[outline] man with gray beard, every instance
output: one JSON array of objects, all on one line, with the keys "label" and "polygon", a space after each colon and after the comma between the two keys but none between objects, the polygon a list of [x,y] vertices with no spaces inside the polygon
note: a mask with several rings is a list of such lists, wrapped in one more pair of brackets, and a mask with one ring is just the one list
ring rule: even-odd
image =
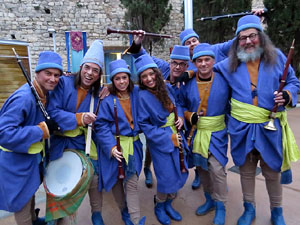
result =
[{"label": "man with gray beard", "polygon": [[[250,225],[255,217],[255,177],[257,164],[260,160],[260,166],[266,181],[266,185],[270,201],[271,215],[271,221],[273,225],[285,225],[282,210],[282,184],[292,183],[292,175],[290,167],[291,162],[297,161],[300,157],[299,151],[292,133],[288,126],[287,121],[285,107],[288,106],[294,107],[297,102],[297,95],[300,85],[291,66],[289,66],[285,85],[282,92],[277,92],[286,60],[286,58],[282,52],[274,47],[268,36],[264,33],[258,17],[254,15],[249,15],[241,18],[238,22],[236,34],[237,37],[232,46],[229,54],[229,58],[215,65],[214,70],[220,73],[225,79],[231,89],[231,111],[228,122],[228,128],[231,139],[231,152],[235,165],[239,166],[240,171],[244,205],[244,212],[238,221],[237,225]],[[274,123],[277,129],[276,131],[267,130],[263,127],[269,122],[269,116],[274,104],[279,104]]]}]

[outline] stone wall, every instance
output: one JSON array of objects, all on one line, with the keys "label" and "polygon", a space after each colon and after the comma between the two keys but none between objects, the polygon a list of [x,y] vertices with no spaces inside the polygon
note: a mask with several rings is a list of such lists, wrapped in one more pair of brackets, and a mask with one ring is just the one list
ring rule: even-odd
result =
[{"label": "stone wall", "polygon": [[[65,35],[65,31],[76,30],[85,31],[87,34],[87,42],[88,46],[96,39],[103,39],[105,49],[119,48],[128,45],[128,36],[116,34],[106,35],[106,28],[109,26],[116,28],[123,28],[125,9],[121,5],[119,0],[66,0],[62,1],[44,0],[2,0],[0,6],[0,39],[10,40],[14,37],[18,40],[29,42],[32,62],[32,70],[35,67],[39,52],[45,50],[53,50],[53,39],[49,37],[48,28],[54,28],[56,31],[56,50],[63,58],[65,70],[67,67],[66,52]],[[169,0],[173,7],[170,21],[164,29],[165,33],[173,35],[177,37],[184,26],[184,19],[183,15],[180,11],[183,4],[183,0]],[[162,58],[167,59],[169,54],[169,48],[175,44],[179,44],[179,39],[165,40],[153,46],[153,54]]]},{"label": "stone wall", "polygon": [[[53,50],[53,39],[49,37],[48,28],[54,28],[56,31],[56,47],[57,51],[63,58],[65,70],[67,68],[65,36],[65,31],[76,30],[85,31],[87,34],[87,42],[88,46],[96,39],[103,39],[105,49],[116,49],[128,45],[128,36],[116,34],[106,35],[106,29],[108,25],[115,28],[123,28],[125,9],[121,5],[119,0],[66,0],[62,1],[44,0],[2,0],[0,6],[0,39],[5,39],[10,40],[14,37],[18,40],[29,42],[31,51],[32,69],[34,69],[39,52],[45,50]],[[183,0],[169,0],[173,7],[170,17],[170,22],[164,27],[163,32],[177,37],[173,39],[166,39],[153,45],[153,55],[167,60],[169,56],[169,49],[175,44],[180,44],[178,36],[181,31],[184,27],[184,17],[181,11],[183,4]],[[263,7],[262,0],[253,0],[253,8],[259,8]]]}]

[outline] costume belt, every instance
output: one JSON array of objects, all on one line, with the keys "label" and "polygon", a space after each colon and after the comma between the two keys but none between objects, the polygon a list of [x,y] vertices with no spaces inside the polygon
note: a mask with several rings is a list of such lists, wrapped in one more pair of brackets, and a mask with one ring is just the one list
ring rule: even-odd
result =
[{"label": "costume belt", "polygon": [[[73,138],[78,136],[84,134],[85,138],[86,141],[87,137],[87,128],[86,128],[82,126],[77,126],[76,129],[72,130],[68,130],[63,133],[55,133],[58,135],[66,137],[71,137]],[[98,159],[96,146],[93,140],[91,140],[91,145],[90,158],[94,160],[96,160]]]},{"label": "costume belt", "polygon": [[212,132],[216,132],[225,129],[226,126],[224,120],[225,120],[225,116],[223,113],[222,115],[216,116],[206,116],[200,117],[197,123],[197,129],[196,134],[193,141],[193,153],[201,154],[204,158],[208,158],[208,153],[211,136]]},{"label": "costume belt", "polygon": [[[290,169],[291,162],[295,162],[300,159],[300,153],[293,134],[289,126],[287,119],[287,115],[286,111],[276,112],[276,118],[280,119],[280,123],[282,131],[282,142],[283,156],[283,160],[281,168],[281,172]],[[269,121],[270,111],[260,107],[253,105],[241,102],[232,98],[231,101],[232,108],[231,111],[231,116],[237,120],[246,123],[264,123]]]},{"label": "costume belt", "polygon": [[131,155],[132,156],[134,152],[134,148],[133,143],[138,140],[139,140],[139,135],[137,135],[133,137],[128,136],[124,136],[120,135],[120,143],[122,150],[123,156],[125,160],[127,165],[128,165],[129,159],[129,155]]},{"label": "costume belt", "polygon": [[175,123],[175,115],[173,111],[172,113],[170,113],[168,117],[165,119],[167,119],[166,123],[162,126],[160,127],[162,128],[166,127],[170,127],[173,133],[177,133]]},{"label": "costume belt", "polygon": [[[28,154],[37,154],[41,152],[42,150],[43,152],[43,158],[45,155],[45,146],[44,139],[42,142],[38,142],[31,144],[28,150]],[[6,152],[12,152],[14,151],[5,148],[1,146],[0,145],[0,149]]]}]

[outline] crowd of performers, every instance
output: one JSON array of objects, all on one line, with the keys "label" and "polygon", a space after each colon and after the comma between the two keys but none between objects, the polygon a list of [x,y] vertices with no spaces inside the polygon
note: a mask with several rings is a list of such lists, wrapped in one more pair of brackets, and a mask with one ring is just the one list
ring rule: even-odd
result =
[{"label": "crowd of performers", "polygon": [[[87,192],[89,195],[93,225],[106,224],[101,214],[102,208],[102,191],[112,191],[125,225],[141,225],[147,223],[140,208],[138,182],[143,165],[143,147],[138,134],[145,133],[148,153],[151,157],[157,184],[154,200],[154,212],[157,219],[161,224],[171,224],[171,220],[179,221],[184,220],[179,212],[173,208],[172,203],[176,198],[178,191],[184,186],[188,176],[188,168],[193,168],[200,177],[206,201],[195,210],[197,215],[202,216],[215,209],[213,224],[224,225],[226,216],[227,186],[226,172],[228,139],[228,133],[231,141],[230,152],[235,165],[239,167],[244,206],[244,212],[237,221],[237,225],[250,225],[256,216],[256,204],[254,192],[256,168],[259,160],[270,200],[271,222],[275,225],[285,225],[282,208],[282,184],[292,183],[292,176],[290,164],[300,158],[300,154],[293,135],[287,123],[286,107],[295,107],[300,86],[293,69],[289,66],[283,91],[277,92],[286,60],[282,52],[274,47],[268,36],[264,32],[259,18],[255,15],[246,15],[238,21],[235,39],[216,45],[200,43],[199,36],[191,29],[183,30],[180,35],[181,45],[174,45],[169,62],[149,55],[142,47],[143,31],[137,31],[132,44],[126,51],[136,58],[135,65],[139,84],[133,84],[131,73],[124,59],[112,61],[108,67],[111,83],[106,89],[100,83],[104,62],[102,41],[97,40],[93,42],[83,59],[79,71],[69,76],[63,76],[62,59],[57,53],[49,51],[41,52],[35,70],[34,86],[51,119],[45,119],[28,84],[24,85],[12,94],[3,105],[0,112],[0,209],[13,212],[18,225],[39,225],[43,224],[56,225],[73,224],[76,220],[76,212]],[[91,168],[89,180],[80,187],[81,193],[72,194],[67,198],[58,198],[47,191],[46,218],[40,218],[35,212],[35,194],[41,183],[46,164],[61,158],[66,151],[79,152],[84,158],[88,157]],[[269,130],[264,127],[269,121],[269,115],[275,103],[278,107],[274,124],[277,130]],[[147,185],[151,187],[151,173],[148,162],[144,169]],[[88,142],[90,147],[88,155],[85,153]],[[93,130],[89,139],[89,129]]]}]

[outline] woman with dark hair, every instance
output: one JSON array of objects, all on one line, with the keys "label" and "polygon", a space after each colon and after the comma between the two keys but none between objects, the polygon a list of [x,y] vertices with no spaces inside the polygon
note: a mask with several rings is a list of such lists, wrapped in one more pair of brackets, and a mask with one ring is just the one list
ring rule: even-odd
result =
[{"label": "woman with dark hair", "polygon": [[169,84],[165,85],[162,75],[157,66],[149,55],[142,55],[136,59],[135,64],[139,78],[140,91],[139,96],[138,121],[140,126],[146,137],[153,163],[154,170],[157,180],[157,193],[154,199],[155,203],[155,214],[158,220],[162,224],[171,224],[170,218],[177,221],[183,220],[181,215],[173,209],[171,203],[175,199],[177,191],[185,184],[188,174],[180,172],[179,149],[179,145],[187,146],[182,135],[176,132],[176,126],[179,130],[183,124],[183,115],[181,109],[178,108],[179,119],[175,122],[173,110],[175,102],[175,93]]},{"label": "woman with dark hair", "polygon": [[[138,87],[134,85],[130,78],[130,72],[125,60],[121,59],[113,61],[109,64],[110,76],[112,83],[109,87],[110,95],[103,100],[100,105],[99,112],[95,125],[96,135],[100,145],[100,150],[99,154],[101,171],[102,171],[103,187],[106,191],[112,190],[115,199],[122,214],[122,219],[126,225],[143,225],[145,222],[145,216],[140,220],[140,209],[138,191],[138,180],[142,167],[143,153],[142,144],[139,138],[140,129],[137,121]],[[120,161],[125,172],[125,180],[118,179],[118,161]],[[120,137],[120,143],[122,151],[118,152],[116,137],[118,134]],[[116,103],[117,118],[115,118],[114,106]],[[116,123],[118,123],[119,131],[119,135],[116,129]]]},{"label": "woman with dark hair", "polygon": [[[50,161],[61,158],[65,149],[73,149],[80,152],[84,152],[86,147],[87,138],[85,137],[87,132],[87,126],[96,120],[96,115],[90,109],[93,104],[95,110],[98,100],[98,94],[100,91],[100,79],[103,69],[104,58],[102,41],[96,39],[92,44],[83,59],[78,73],[70,76],[63,76],[55,89],[50,95],[49,112],[50,116],[56,121],[61,129],[59,134],[55,134],[51,138],[50,157]],[[97,149],[98,145],[95,139],[95,135],[92,133],[91,146],[89,157],[93,165],[95,171],[92,177],[92,181],[85,191],[89,193],[93,225],[104,225],[101,213],[102,209],[102,193],[98,184],[100,179],[99,172]],[[74,196],[75,200],[70,198],[70,202],[66,201],[57,203],[57,210],[53,210],[53,206],[49,212],[51,221],[57,220],[57,224],[61,225],[70,224],[70,221],[75,219],[74,216],[69,216],[71,214],[75,215],[77,209],[83,199]],[[73,209],[69,210],[69,205],[73,205]]]}]

